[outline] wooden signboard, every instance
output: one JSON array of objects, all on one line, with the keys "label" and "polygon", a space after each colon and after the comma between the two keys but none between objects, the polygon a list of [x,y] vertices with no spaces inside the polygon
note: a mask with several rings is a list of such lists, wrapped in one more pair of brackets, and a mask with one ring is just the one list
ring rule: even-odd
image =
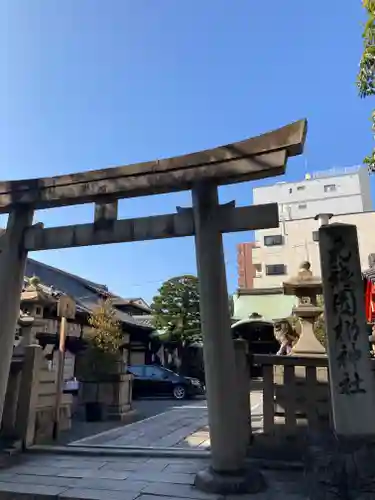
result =
[{"label": "wooden signboard", "polygon": [[76,304],[74,300],[70,297],[67,295],[62,295],[59,299],[57,309],[57,314],[60,318],[64,317],[67,319],[74,319],[76,314]]}]

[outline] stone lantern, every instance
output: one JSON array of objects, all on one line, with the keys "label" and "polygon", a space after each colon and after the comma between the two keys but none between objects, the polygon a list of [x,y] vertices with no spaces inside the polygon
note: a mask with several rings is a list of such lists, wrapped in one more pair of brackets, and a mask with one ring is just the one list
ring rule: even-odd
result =
[{"label": "stone lantern", "polygon": [[33,333],[33,327],[35,323],[35,317],[25,314],[20,311],[20,315],[18,320],[18,324],[20,328],[21,338],[20,345],[24,346],[38,344]]},{"label": "stone lantern", "polygon": [[39,277],[34,276],[29,279],[27,285],[21,294],[20,303],[20,316],[18,320],[18,324],[20,328],[21,338],[21,345],[33,345],[38,344],[36,337],[36,333],[40,328],[40,331],[44,331],[48,320],[44,319],[44,312],[45,308],[56,304],[56,299],[41,289]]},{"label": "stone lantern", "polygon": [[317,305],[317,296],[322,294],[322,282],[320,278],[313,275],[310,269],[312,265],[306,261],[301,264],[300,269],[297,276],[288,281],[283,283],[284,294],[297,296],[298,301],[298,305],[293,308],[293,312],[301,322],[301,335],[292,350],[292,355],[307,356],[321,356],[326,355],[325,349],[316,337],[314,331],[314,325],[319,316],[323,313],[323,309]]}]

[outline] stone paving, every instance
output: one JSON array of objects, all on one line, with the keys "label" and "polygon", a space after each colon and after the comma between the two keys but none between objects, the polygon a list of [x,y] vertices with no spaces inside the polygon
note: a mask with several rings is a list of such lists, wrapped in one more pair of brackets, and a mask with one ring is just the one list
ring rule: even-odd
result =
[{"label": "stone paving", "polygon": [[[118,447],[143,447],[168,448],[172,447],[198,449],[210,449],[207,407],[205,403],[198,402],[192,405],[173,407],[165,412],[135,423],[120,427],[86,438],[71,443],[72,447],[79,445]],[[262,417],[262,393],[256,392],[251,395],[252,411],[252,427],[254,432],[261,431],[263,426]]]},{"label": "stone paving", "polygon": [[[189,446],[188,437],[197,431],[207,426],[207,406],[196,406],[176,407],[163,413],[138,422],[107,431],[98,435],[76,441],[71,445],[95,445],[115,447],[160,447],[164,448]],[[209,442],[207,432],[202,439],[198,439],[194,438],[190,443],[191,447],[209,448]]]},{"label": "stone paving", "polygon": [[[91,437],[85,438],[68,445],[67,449],[71,454],[58,454],[55,449],[53,454],[27,454],[21,457],[22,463],[0,470],[0,500],[42,500],[43,498],[69,500],[81,499],[104,500],[153,500],[174,499],[213,500],[225,498],[217,495],[209,495],[196,490],[193,485],[196,472],[208,466],[208,459],[203,456],[210,446],[207,422],[207,408],[204,402],[197,402],[192,405],[176,406],[165,412],[135,423],[106,431]],[[257,495],[239,497],[244,499],[269,500],[279,497],[288,500],[305,500],[302,491],[302,479],[300,473],[266,471],[265,476],[270,488],[265,492]],[[255,433],[262,428],[262,412],[261,395],[257,393],[251,395],[253,426]],[[197,450],[201,458],[171,458],[161,457],[163,450],[168,448],[178,452],[178,448]],[[159,458],[129,456],[129,448],[141,450],[143,454],[151,454],[146,449],[153,449]],[[90,448],[93,453],[88,456],[78,455],[76,446]]]},{"label": "stone paving", "polygon": [[[82,457],[76,455],[27,455],[21,463],[0,471],[0,499],[17,499],[33,500],[45,498],[67,500],[84,499],[91,500],[164,500],[181,499],[204,500],[224,500],[224,497],[203,493],[193,487],[195,473],[208,465],[207,459],[147,458],[98,456]],[[285,500],[307,500],[303,492],[303,478],[301,472],[281,471],[263,471],[269,487],[267,491],[254,495],[243,495],[232,498],[259,500],[272,500],[278,498]]]}]

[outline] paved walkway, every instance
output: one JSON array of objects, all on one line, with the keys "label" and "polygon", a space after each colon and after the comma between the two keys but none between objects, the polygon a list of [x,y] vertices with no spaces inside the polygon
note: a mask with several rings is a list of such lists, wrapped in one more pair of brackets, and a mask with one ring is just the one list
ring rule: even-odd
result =
[{"label": "paved walkway", "polygon": [[[238,497],[227,497],[206,494],[196,489],[193,485],[196,473],[209,465],[209,460],[203,456],[199,458],[168,458],[163,455],[162,448],[174,448],[174,454],[178,448],[206,449],[210,446],[207,425],[207,408],[204,404],[196,402],[196,404],[177,407],[143,421],[128,425],[77,441],[65,449],[65,453],[28,454],[21,456],[22,462],[0,471],[0,498],[10,498],[14,500],[44,500],[76,500],[80,499],[95,500],[175,500],[183,499],[202,500],[231,500],[235,498],[247,500],[273,500],[278,497],[287,500],[308,500],[303,491],[303,472],[281,471],[263,471],[268,488],[265,492],[254,495],[242,495]],[[260,430],[262,425],[261,404],[261,395],[255,392],[252,396],[253,427],[255,431]],[[141,456],[130,456],[126,448],[154,447],[160,457],[151,458],[144,449]],[[74,445],[91,447],[90,453],[83,456],[74,452],[80,451]],[[107,449],[94,448],[99,445]]]},{"label": "paved walkway", "polygon": [[158,399],[146,398],[138,399],[133,401],[133,407],[135,414],[128,415],[127,420],[122,422],[114,421],[86,422],[85,418],[84,411],[77,412],[72,421],[72,425],[71,429],[64,431],[60,433],[58,443],[63,445],[92,436],[117,428],[121,425],[124,426],[165,412],[172,407],[183,406],[190,404],[196,405],[199,400],[204,405],[206,401],[204,397],[198,398],[191,401],[179,401],[168,398],[156,398]]},{"label": "paved walkway", "polygon": [[207,426],[207,408],[204,406],[189,406],[173,408],[163,413],[138,422],[107,431],[95,436],[76,441],[71,445],[95,445],[115,447],[177,447],[184,443],[185,439],[199,429]]},{"label": "paved walkway", "polygon": [[[208,423],[208,413],[206,403],[198,402],[190,405],[173,407],[165,412],[135,423],[109,430],[102,433],[73,442],[71,446],[80,445],[118,447],[145,447],[168,448],[173,447],[199,449],[209,449],[210,445]],[[262,414],[261,393],[257,392],[251,395],[252,409],[252,424],[255,433],[262,428]]]},{"label": "paved walkway", "polygon": [[[208,463],[207,459],[181,459],[118,457],[99,456],[83,457],[75,455],[58,455],[48,454],[27,456],[22,463],[0,471],[0,498],[8,498],[14,500],[52,499],[71,500],[79,499],[98,500],[163,500],[181,499],[204,500],[226,500],[218,495],[209,495],[196,490],[193,485],[195,475],[197,471],[207,467]],[[277,498],[285,500],[306,500],[303,490],[303,472],[277,471],[263,471],[268,487],[266,492],[255,495],[243,495],[234,498],[246,500],[273,500]]]}]

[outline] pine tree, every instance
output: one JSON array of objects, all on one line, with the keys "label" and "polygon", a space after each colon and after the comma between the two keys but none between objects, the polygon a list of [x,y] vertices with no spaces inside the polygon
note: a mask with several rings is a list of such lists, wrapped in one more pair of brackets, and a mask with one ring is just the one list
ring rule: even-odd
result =
[{"label": "pine tree", "polygon": [[158,295],[154,297],[152,305],[153,323],[156,329],[165,332],[171,340],[181,340],[185,345],[201,339],[201,324],[199,304],[199,298],[198,277],[186,275],[172,278],[163,283],[161,287],[158,291]]}]

